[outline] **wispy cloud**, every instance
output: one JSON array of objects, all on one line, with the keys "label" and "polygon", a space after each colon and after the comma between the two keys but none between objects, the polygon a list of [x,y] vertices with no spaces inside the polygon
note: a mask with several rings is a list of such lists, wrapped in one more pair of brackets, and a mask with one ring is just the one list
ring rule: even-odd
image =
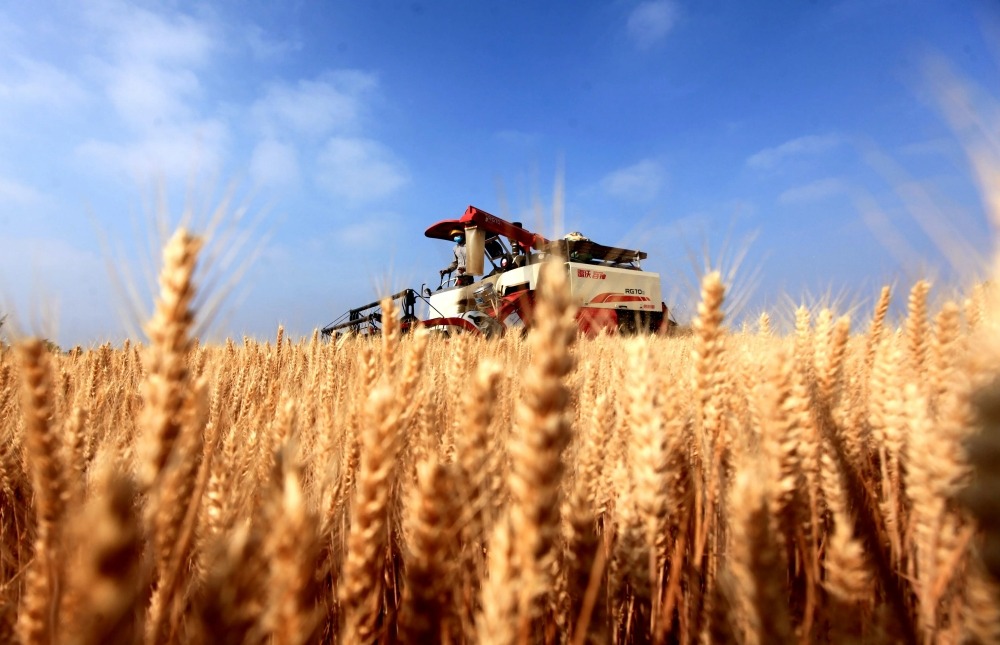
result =
[{"label": "wispy cloud", "polygon": [[679,18],[679,10],[676,4],[671,0],[655,0],[641,3],[635,7],[629,15],[627,22],[627,28],[629,36],[640,49],[648,49],[664,39],[673,28]]},{"label": "wispy cloud", "polygon": [[[359,202],[389,194],[407,181],[405,165],[366,132],[366,118],[378,96],[379,80],[375,73],[351,69],[329,70],[308,78],[290,78],[251,87],[255,98],[243,103],[221,100],[215,79],[225,70],[234,49],[243,56],[272,58],[296,49],[296,43],[281,41],[256,25],[234,27],[223,24],[215,12],[188,12],[157,6],[140,6],[118,0],[96,0],[64,15],[64,31],[78,33],[88,42],[88,56],[71,60],[37,60],[16,49],[0,69],[0,131],[24,121],[25,110],[61,110],[72,118],[87,119],[90,126],[64,142],[80,170],[133,182],[155,178],[174,183],[227,170],[246,137],[251,151],[242,163],[257,186],[273,188],[299,185],[306,159],[318,161],[319,184],[329,193]],[[24,198],[26,192],[7,185],[5,199]]]},{"label": "wispy cloud", "polygon": [[256,145],[251,156],[250,169],[251,178],[258,186],[279,187],[291,186],[298,183],[299,175],[298,156],[295,147],[286,143],[272,139],[264,139]]},{"label": "wispy cloud", "polygon": [[107,99],[117,120],[106,120],[108,124],[125,126],[106,130],[110,134],[91,138],[76,147],[77,154],[90,165],[136,177],[162,176],[169,179],[189,177],[204,170],[217,170],[226,158],[227,146],[231,138],[229,122],[214,114],[209,90],[201,79],[211,69],[217,49],[219,30],[210,20],[197,18],[181,13],[158,13],[120,2],[99,2],[86,6],[85,20],[91,30],[105,41],[88,65],[90,75]]},{"label": "wispy cloud", "polygon": [[36,109],[40,107],[61,109],[75,106],[86,99],[87,93],[78,81],[62,70],[50,64],[23,56],[14,56],[0,71],[0,102],[7,106],[18,106]]},{"label": "wispy cloud", "polygon": [[217,30],[210,21],[199,19],[183,13],[159,13],[138,7],[131,3],[111,1],[86,4],[86,16],[93,27],[104,36],[114,59],[122,62],[151,63],[184,66],[204,64],[208,61],[219,40]]},{"label": "wispy cloud", "polygon": [[380,246],[388,233],[393,229],[385,217],[366,219],[349,225],[342,228],[338,231],[337,238],[342,245],[357,248],[362,248],[366,249]]},{"label": "wispy cloud", "polygon": [[778,198],[779,203],[788,205],[808,203],[820,201],[845,193],[847,189],[845,182],[837,178],[824,178],[807,184],[791,188],[781,193]]},{"label": "wispy cloud", "polygon": [[263,97],[253,104],[251,111],[256,124],[266,136],[272,136],[276,131],[289,130],[298,134],[318,135],[357,129],[368,100],[379,84],[374,74],[353,70],[329,71],[314,80],[301,80],[294,84],[272,84],[266,91]]},{"label": "wispy cloud", "polygon": [[94,27],[107,41],[107,56],[97,67],[107,94],[119,116],[140,134],[168,125],[197,118],[197,102],[203,89],[198,74],[209,65],[215,47],[212,24],[181,14],[159,14],[132,6],[104,3],[92,8],[88,16]]},{"label": "wispy cloud", "polygon": [[76,154],[81,161],[92,169],[127,177],[131,180],[147,180],[152,177],[187,178],[212,172],[220,168],[224,162],[230,136],[225,124],[216,120],[206,120],[179,125],[164,126],[138,139],[116,142],[93,139],[84,142],[76,148]]},{"label": "wispy cloud", "polygon": [[199,97],[201,86],[197,75],[189,69],[170,69],[151,62],[130,62],[111,66],[108,71],[107,94],[119,117],[137,134],[144,135],[159,129],[166,125],[186,122],[197,118],[196,101]]},{"label": "wispy cloud", "polygon": [[28,204],[38,202],[42,197],[41,193],[34,188],[25,184],[8,178],[0,177],[0,203]]},{"label": "wispy cloud", "polygon": [[249,25],[244,32],[247,44],[254,58],[261,60],[274,60],[281,59],[289,55],[300,51],[303,46],[299,40],[282,40],[268,37],[264,29],[257,25]]},{"label": "wispy cloud", "polygon": [[787,159],[801,155],[821,153],[835,148],[842,143],[842,138],[836,135],[809,135],[787,141],[777,146],[764,149],[754,154],[747,159],[746,163],[748,167],[758,170],[768,170],[776,167]]},{"label": "wispy cloud", "polygon": [[612,172],[604,177],[601,181],[601,186],[609,195],[635,202],[650,202],[658,196],[666,180],[666,172],[656,160],[646,159],[627,167]]},{"label": "wispy cloud", "polygon": [[408,182],[408,173],[402,162],[396,158],[388,148],[377,142],[366,138],[334,137],[327,141],[317,160],[318,172],[317,183],[332,194],[356,202],[375,200],[389,195]]}]

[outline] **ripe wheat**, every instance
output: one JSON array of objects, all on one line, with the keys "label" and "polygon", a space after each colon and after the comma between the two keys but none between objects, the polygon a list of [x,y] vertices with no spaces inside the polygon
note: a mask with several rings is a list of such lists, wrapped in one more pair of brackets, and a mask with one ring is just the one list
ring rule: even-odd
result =
[{"label": "ripe wheat", "polygon": [[931,310],[930,283],[913,285],[904,321],[889,320],[890,290],[883,289],[869,325],[856,326],[831,310],[794,312],[796,332],[782,337],[764,313],[755,332],[727,330],[720,275],[706,275],[692,336],[578,338],[561,271],[548,272],[531,333],[494,340],[401,333],[389,302],[381,338],[291,339],[280,327],[274,340],[202,345],[193,337],[193,275],[202,241],[181,230],[168,244],[148,342],[53,353],[36,339],[0,351],[0,640],[30,643],[212,643],[413,642],[482,643],[853,642],[995,642],[1000,635],[996,546],[997,363],[996,316],[990,284],[976,286],[963,301]]}]

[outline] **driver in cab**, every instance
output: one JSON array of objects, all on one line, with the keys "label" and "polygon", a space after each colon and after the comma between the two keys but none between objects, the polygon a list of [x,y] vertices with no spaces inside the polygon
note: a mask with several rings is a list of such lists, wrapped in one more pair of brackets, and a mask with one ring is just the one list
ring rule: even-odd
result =
[{"label": "driver in cab", "polygon": [[439,271],[439,275],[443,278],[447,273],[449,275],[457,269],[458,275],[457,284],[471,284],[471,276],[466,276],[467,256],[465,241],[465,237],[463,233],[457,232],[453,238],[455,245],[453,249],[454,259],[450,265]]}]

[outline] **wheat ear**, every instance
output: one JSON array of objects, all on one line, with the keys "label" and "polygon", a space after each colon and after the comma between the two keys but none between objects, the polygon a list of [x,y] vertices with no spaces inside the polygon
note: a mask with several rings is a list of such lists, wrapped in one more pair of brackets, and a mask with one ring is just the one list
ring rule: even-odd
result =
[{"label": "wheat ear", "polygon": [[771,320],[769,315],[766,311],[762,312],[758,320],[758,333],[764,337],[771,337],[772,333]]},{"label": "wheat ear", "polygon": [[891,289],[887,286],[883,286],[875,307],[872,320],[869,327],[865,357],[865,365],[870,370],[875,360],[877,349],[881,341],[884,326],[884,322],[887,315],[891,299]]},{"label": "wheat ear", "polygon": [[36,338],[29,338],[18,344],[17,349],[21,359],[22,381],[22,416],[24,423],[24,441],[34,496],[34,504],[37,530],[34,545],[34,558],[28,567],[17,623],[17,632],[22,644],[49,643],[56,635],[58,599],[62,560],[59,535],[65,510],[65,490],[63,466],[60,462],[60,444],[50,420],[52,413],[52,380],[50,360],[43,341]]},{"label": "wheat ear", "polygon": [[270,583],[268,597],[267,625],[274,645],[300,645],[314,641],[319,623],[316,608],[316,597],[315,571],[318,551],[318,523],[314,513],[309,509],[303,492],[296,451],[294,441],[283,446],[279,467],[281,478],[280,485],[269,500],[269,515],[282,530],[271,533],[265,543],[270,565]]},{"label": "wheat ear", "polygon": [[522,398],[517,407],[517,430],[511,442],[511,528],[517,536],[517,564],[522,581],[519,615],[521,637],[527,637],[538,599],[547,592],[551,584],[549,571],[559,533],[560,486],[563,470],[562,453],[569,443],[571,434],[568,412],[569,393],[562,380],[571,370],[574,362],[570,350],[576,336],[575,313],[569,298],[566,270],[560,262],[549,262],[542,270],[534,328],[529,337],[531,359],[523,381]]},{"label": "wheat ear", "polygon": [[467,426],[455,439],[462,484],[459,488],[465,511],[461,529],[462,543],[468,547],[461,550],[460,574],[465,592],[461,613],[463,630],[469,640],[475,640],[474,620],[478,611],[475,591],[486,566],[484,550],[488,535],[495,520],[494,504],[499,505],[500,499],[491,499],[493,480],[502,476],[491,468],[490,447],[494,437],[491,427],[496,408],[501,366],[496,362],[486,359],[479,366],[464,406]]},{"label": "wheat ear", "polygon": [[712,525],[718,491],[716,465],[724,414],[721,392],[722,386],[721,363],[723,336],[722,324],[723,318],[722,307],[725,289],[718,271],[703,276],[701,287],[701,297],[698,307],[698,315],[693,323],[694,333],[692,356],[693,389],[695,400],[695,443],[697,474],[695,480],[696,521],[694,551],[694,562],[701,562]]},{"label": "wheat ear", "polygon": [[482,581],[480,601],[481,610],[476,622],[477,641],[483,645],[513,645],[518,642],[518,601],[519,595],[514,538],[508,517],[503,516],[494,525],[488,545],[488,554],[487,577]]},{"label": "wheat ear", "polygon": [[139,450],[138,479],[147,495],[146,522],[151,533],[157,574],[156,588],[150,601],[150,617],[146,627],[147,642],[158,642],[162,625],[172,604],[173,585],[186,556],[184,518],[193,511],[188,502],[191,498],[200,455],[201,434],[205,420],[205,383],[196,389],[192,387],[189,358],[194,345],[190,333],[194,317],[191,307],[195,292],[193,278],[202,241],[182,228],[177,230],[165,246],[160,277],[160,291],[153,316],[145,328],[151,342],[146,357],[148,370],[142,385],[144,404],[138,423],[141,432]]},{"label": "wheat ear", "polygon": [[342,581],[339,588],[342,613],[341,629],[343,642],[369,642],[375,637],[382,608],[382,586],[388,535],[387,530],[390,493],[392,489],[399,444],[399,411],[396,393],[387,385],[379,385],[369,396],[365,411],[365,421],[361,438],[361,455],[347,544],[347,552],[342,569]]},{"label": "wheat ear", "polygon": [[212,452],[218,428],[210,425],[205,437],[207,421],[207,380],[203,376],[188,392],[182,412],[182,428],[173,453],[160,478],[161,484],[148,500],[147,515],[152,515],[153,542],[157,579],[150,605],[149,620],[147,624],[147,638],[151,643],[159,640],[161,623],[169,618],[168,640],[174,640],[183,605],[177,590],[185,574],[201,502],[209,478]]},{"label": "wheat ear", "polygon": [[202,643],[251,642],[264,643],[267,632],[262,624],[267,600],[267,588],[260,583],[268,577],[268,564],[258,519],[254,522],[239,523],[235,528],[206,546],[214,566],[208,570],[203,584],[194,588],[190,616],[192,641]]},{"label": "wheat ear", "polygon": [[141,532],[134,504],[138,490],[130,476],[117,472],[116,455],[106,450],[96,461],[94,485],[82,513],[78,518],[76,534],[79,541],[79,557],[70,577],[70,588],[66,591],[73,596],[72,610],[75,615],[67,617],[68,642],[74,645],[124,644],[136,642],[142,634],[141,615],[135,611],[135,605],[140,599],[140,592],[148,583],[148,568],[143,564]]},{"label": "wheat ear", "polygon": [[605,577],[603,568],[606,562],[606,553],[601,542],[596,516],[592,506],[588,483],[584,471],[578,470],[564,505],[563,511],[566,539],[565,565],[562,573],[565,583],[566,596],[562,601],[562,611],[573,627],[573,644],[602,642],[605,638],[604,603],[599,601]]},{"label": "wheat ear", "polygon": [[176,231],[164,248],[163,263],[159,278],[160,290],[153,316],[145,328],[151,342],[146,357],[147,374],[142,386],[144,403],[138,425],[142,430],[138,478],[141,485],[147,490],[151,488],[166,464],[181,429],[181,417],[188,381],[187,357],[191,347],[190,331],[194,315],[190,307],[195,294],[193,276],[201,244],[201,240],[182,228]]},{"label": "wheat ear", "polygon": [[787,609],[787,593],[785,582],[787,569],[772,518],[768,511],[767,481],[758,477],[750,465],[746,464],[737,472],[732,490],[733,500],[729,507],[733,512],[731,524],[733,551],[730,562],[737,593],[730,606],[738,611],[736,620],[731,620],[732,625],[742,631],[742,643],[779,643],[790,642],[792,634],[791,624]]},{"label": "wheat ear", "polygon": [[405,582],[399,620],[401,642],[444,642],[458,635],[450,633],[449,625],[452,621],[453,594],[457,592],[449,583],[458,579],[455,568],[457,526],[456,485],[453,466],[431,462],[418,465],[418,483],[407,518],[410,529],[409,551],[405,564]]},{"label": "wheat ear", "polygon": [[908,313],[905,325],[905,330],[910,364],[916,373],[924,375],[926,366],[929,340],[927,304],[927,299],[930,289],[930,283],[924,280],[918,280],[911,289],[908,299],[907,307]]}]

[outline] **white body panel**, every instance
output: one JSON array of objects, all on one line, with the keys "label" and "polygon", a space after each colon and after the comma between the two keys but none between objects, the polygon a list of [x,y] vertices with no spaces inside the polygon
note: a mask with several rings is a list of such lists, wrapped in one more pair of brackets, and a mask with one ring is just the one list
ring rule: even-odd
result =
[{"label": "white body panel", "polygon": [[470,285],[457,287],[451,287],[433,292],[430,298],[430,310],[425,318],[448,317],[460,317],[464,312],[476,309],[474,297],[474,292],[487,282],[493,283],[498,296],[502,296],[512,291],[521,285],[527,284],[529,290],[536,288],[538,274],[541,267],[540,263],[512,269],[503,273],[490,276],[479,280]]},{"label": "white body panel", "polygon": [[[568,262],[570,290],[574,304],[580,307],[637,311],[660,311],[662,298],[659,274],[637,270],[574,262]],[[474,292],[486,282],[493,283],[497,296],[501,297],[517,291],[537,289],[538,278],[542,264],[535,255],[531,264],[481,279],[468,286],[452,287],[433,292],[430,298],[430,307],[424,318],[459,317],[466,312],[476,309]]]},{"label": "white body panel", "polygon": [[660,311],[662,304],[660,276],[656,273],[598,265],[568,262],[570,290],[573,300],[577,306],[607,309],[626,309],[632,311]]}]

